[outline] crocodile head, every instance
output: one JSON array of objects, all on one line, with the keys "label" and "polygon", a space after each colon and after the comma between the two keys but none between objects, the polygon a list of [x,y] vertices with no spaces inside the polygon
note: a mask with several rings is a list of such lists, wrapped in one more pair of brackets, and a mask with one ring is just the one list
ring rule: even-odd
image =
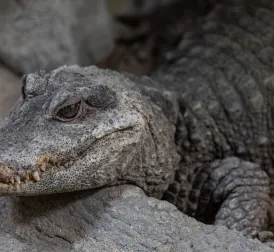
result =
[{"label": "crocodile head", "polygon": [[165,115],[159,105],[151,101],[150,95],[144,95],[136,83],[123,74],[108,70],[103,70],[94,66],[82,68],[77,66],[65,66],[48,73],[42,71],[24,76],[22,90],[22,96],[12,110],[10,116],[0,129],[0,195],[33,195],[57,193],[89,189],[128,183],[138,185],[151,195],[158,196],[165,190],[172,179],[178,159],[174,138],[175,130],[174,123]]}]

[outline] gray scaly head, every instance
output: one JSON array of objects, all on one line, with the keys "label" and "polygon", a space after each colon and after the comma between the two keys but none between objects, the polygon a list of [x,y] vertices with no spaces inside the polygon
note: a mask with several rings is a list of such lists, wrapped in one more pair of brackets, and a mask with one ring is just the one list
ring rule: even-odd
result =
[{"label": "gray scaly head", "polygon": [[76,66],[63,66],[49,73],[42,72],[26,75],[23,79],[22,96],[13,109],[8,120],[0,130],[0,195],[32,195],[58,193],[72,191],[82,190],[126,183],[138,185],[150,195],[161,197],[173,178],[174,171],[177,167],[178,156],[174,139],[175,129],[174,120],[165,116],[159,104],[152,102],[149,96],[150,91],[145,91],[146,95],[142,94],[146,87],[141,87],[124,75],[108,70],[102,70],[94,66],[83,68]]}]

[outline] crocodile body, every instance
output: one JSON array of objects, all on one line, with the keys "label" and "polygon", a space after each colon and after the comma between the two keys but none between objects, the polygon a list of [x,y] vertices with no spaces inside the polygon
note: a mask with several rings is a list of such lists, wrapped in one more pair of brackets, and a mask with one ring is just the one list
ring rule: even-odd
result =
[{"label": "crocodile body", "polygon": [[[178,54],[173,53],[170,57],[170,62],[164,65],[154,74],[154,78],[174,92],[181,94],[181,107],[184,112],[182,119],[182,127],[177,138],[180,142],[182,156],[181,167],[176,174],[177,181],[172,184],[165,198],[174,203],[181,209],[195,216],[198,208],[200,213],[208,207],[209,197],[205,194],[200,197],[200,191],[205,180],[207,180],[212,168],[205,168],[205,163],[209,163],[217,159],[233,156],[258,164],[267,174],[270,184],[269,193],[273,195],[274,189],[273,150],[273,92],[274,88],[273,69],[273,41],[272,30],[274,7],[270,1],[251,1],[239,4],[240,1],[229,1],[216,6],[215,11],[208,15],[202,26],[202,30],[183,41],[182,48]],[[235,172],[235,186],[245,186],[238,183],[242,174]],[[214,183],[219,183],[224,174],[221,174]],[[227,186],[229,181],[224,181],[223,187]],[[213,211],[212,207],[206,211]],[[215,185],[208,185],[209,188]],[[254,178],[259,179],[256,175]]]},{"label": "crocodile body", "polygon": [[110,71],[92,67],[81,68],[76,66],[62,67],[48,73],[42,72],[26,75],[23,80],[22,97],[12,111],[8,121],[0,130],[0,194],[5,195],[35,195],[68,192],[124,184],[133,184],[142,188],[147,195],[165,199],[176,205],[180,210],[208,223],[223,225],[241,231],[244,235],[263,237],[262,232],[271,221],[272,208],[273,178],[272,158],[273,148],[273,105],[272,94],[274,90],[272,58],[273,46],[274,5],[269,1],[231,1],[216,5],[212,12],[206,16],[200,29],[187,33],[178,50],[169,56],[168,61],[155,72],[151,78],[145,77],[139,78],[129,74]]}]

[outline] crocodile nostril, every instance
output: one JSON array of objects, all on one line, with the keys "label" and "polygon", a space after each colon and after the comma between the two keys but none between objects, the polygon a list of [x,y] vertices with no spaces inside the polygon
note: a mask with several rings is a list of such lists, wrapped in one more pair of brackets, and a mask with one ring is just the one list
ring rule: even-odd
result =
[{"label": "crocodile nostril", "polygon": [[12,169],[10,169],[7,165],[3,164],[0,164],[0,180],[1,182],[5,182],[7,183],[11,180],[13,176],[13,172]]}]

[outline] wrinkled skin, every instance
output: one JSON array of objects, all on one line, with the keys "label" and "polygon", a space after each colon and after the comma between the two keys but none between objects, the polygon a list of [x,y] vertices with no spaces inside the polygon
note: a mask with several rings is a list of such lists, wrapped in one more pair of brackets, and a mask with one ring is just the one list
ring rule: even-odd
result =
[{"label": "wrinkled skin", "polygon": [[[0,195],[28,195],[47,194],[96,188],[111,185],[134,183],[142,188],[150,195],[161,197],[172,179],[177,166],[178,156],[174,151],[175,147],[174,136],[175,128],[162,113],[160,107],[150,102],[148,96],[142,96],[139,88],[123,75],[94,67],[80,68],[76,66],[62,67],[48,74],[44,72],[26,75],[23,79],[22,97],[13,109],[7,123],[0,131],[1,140],[0,151]],[[163,152],[171,155],[162,155]]]}]

